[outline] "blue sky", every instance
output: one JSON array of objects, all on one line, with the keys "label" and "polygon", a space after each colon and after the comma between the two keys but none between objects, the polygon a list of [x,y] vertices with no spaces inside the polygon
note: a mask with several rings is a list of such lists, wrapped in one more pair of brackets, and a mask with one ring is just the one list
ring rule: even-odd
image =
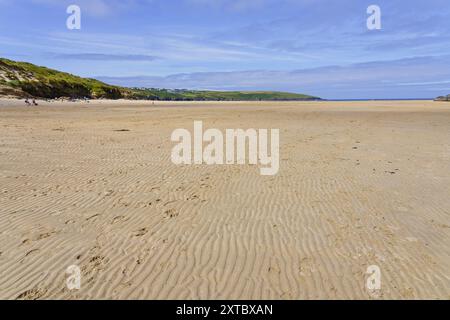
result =
[{"label": "blue sky", "polygon": [[[223,90],[279,90],[312,94],[325,98],[428,98],[450,93],[450,3],[446,0],[369,0],[92,0],[0,0],[0,56],[43,65],[83,76],[94,77],[116,85]],[[366,28],[367,7],[372,4],[379,5],[382,15],[382,29],[370,31]],[[67,7],[71,4],[79,5],[82,13],[82,30],[66,29]]]}]

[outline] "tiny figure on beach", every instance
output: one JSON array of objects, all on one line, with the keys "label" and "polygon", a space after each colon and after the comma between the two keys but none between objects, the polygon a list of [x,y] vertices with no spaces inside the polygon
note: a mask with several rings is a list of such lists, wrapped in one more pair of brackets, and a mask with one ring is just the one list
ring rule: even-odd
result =
[{"label": "tiny figure on beach", "polygon": [[35,100],[34,98],[32,101],[32,103],[34,106],[38,106],[38,104]]},{"label": "tiny figure on beach", "polygon": [[29,106],[31,105],[28,99],[28,97],[25,101],[25,103],[28,107]]}]

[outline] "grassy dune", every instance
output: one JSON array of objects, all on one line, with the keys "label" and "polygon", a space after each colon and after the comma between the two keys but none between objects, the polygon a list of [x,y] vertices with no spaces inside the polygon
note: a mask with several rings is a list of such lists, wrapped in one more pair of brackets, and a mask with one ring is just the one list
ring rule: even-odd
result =
[{"label": "grassy dune", "polygon": [[97,80],[83,78],[66,73],[24,62],[17,62],[6,59],[0,59],[0,85],[7,87],[11,87],[17,90],[22,91],[24,96],[28,95],[43,98],[56,98],[63,97],[80,98],[84,97],[93,98],[104,98],[117,99],[123,97],[123,89],[103,83]]}]

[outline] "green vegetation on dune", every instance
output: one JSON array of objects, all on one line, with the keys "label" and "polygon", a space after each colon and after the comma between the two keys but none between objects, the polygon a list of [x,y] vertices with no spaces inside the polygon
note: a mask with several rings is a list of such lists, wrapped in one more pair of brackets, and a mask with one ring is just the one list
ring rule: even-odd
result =
[{"label": "green vegetation on dune", "polygon": [[36,97],[47,98],[57,98],[61,97],[80,98],[106,98],[117,99],[122,97],[121,89],[114,86],[108,85],[97,80],[83,78],[62,72],[24,62],[17,62],[0,58],[0,74],[3,79],[3,85],[7,85],[21,90],[26,94]]},{"label": "green vegetation on dune", "polygon": [[123,98],[141,100],[199,101],[277,101],[286,100],[290,101],[303,100],[318,100],[319,98],[307,95],[283,92],[261,91],[246,92],[242,91],[209,91],[177,90],[146,88],[127,88],[110,85],[94,79],[85,78],[24,62],[18,62],[6,59],[0,57],[0,95],[10,95],[18,97],[55,98],[64,97],[78,99],[82,98],[99,99],[119,99]]}]

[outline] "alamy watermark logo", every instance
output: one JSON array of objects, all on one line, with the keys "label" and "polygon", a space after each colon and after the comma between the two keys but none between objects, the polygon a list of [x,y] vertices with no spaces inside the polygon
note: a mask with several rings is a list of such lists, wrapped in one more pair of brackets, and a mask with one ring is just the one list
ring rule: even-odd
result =
[{"label": "alamy watermark logo", "polygon": [[381,289],[381,270],[379,266],[376,265],[372,265],[367,268],[366,273],[368,276],[366,280],[366,287],[370,294],[374,294],[377,295]]},{"label": "alamy watermark logo", "polygon": [[76,265],[71,265],[66,269],[66,273],[68,276],[66,279],[66,285],[69,290],[80,290],[81,286],[81,272],[80,268]]},{"label": "alamy watermark logo", "polygon": [[69,7],[68,5],[66,12],[70,15],[67,19],[66,21],[66,25],[69,30],[80,30],[81,28],[81,9],[79,6],[75,5],[70,5]]},{"label": "alamy watermark logo", "polygon": [[367,18],[367,28],[370,30],[381,30],[381,8],[377,5],[370,5],[367,9],[367,14],[371,15]]},{"label": "alamy watermark logo", "polygon": [[[260,175],[274,175],[278,173],[279,167],[279,129],[270,129],[270,144],[268,139],[269,133],[269,129],[249,129],[245,130],[241,129],[225,129],[225,137],[219,129],[208,129],[203,132],[203,121],[194,121],[194,130],[193,139],[190,131],[186,129],[178,129],[174,130],[171,136],[171,142],[179,142],[172,149],[171,159],[174,164],[178,165],[183,164],[230,165],[234,164],[243,165],[247,163],[253,165],[261,164],[260,171]],[[270,145],[270,155],[269,152],[269,143]]]}]

